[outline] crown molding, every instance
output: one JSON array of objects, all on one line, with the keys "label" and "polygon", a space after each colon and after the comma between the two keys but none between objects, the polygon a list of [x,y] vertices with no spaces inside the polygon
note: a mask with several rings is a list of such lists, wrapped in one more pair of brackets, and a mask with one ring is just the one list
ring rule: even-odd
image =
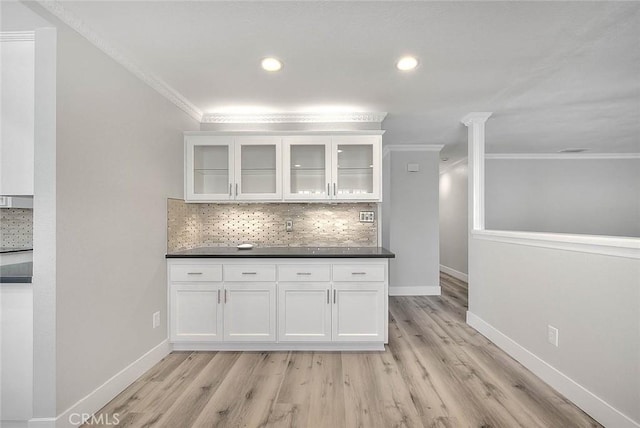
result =
[{"label": "crown molding", "polygon": [[34,41],[35,39],[35,31],[9,31],[7,32],[0,32],[0,42],[13,42]]},{"label": "crown molding", "polygon": [[613,160],[632,159],[640,159],[640,153],[523,153],[519,154],[485,154],[485,159],[506,160],[604,160],[609,159]]},{"label": "crown molding", "polygon": [[384,146],[383,151],[383,157],[387,156],[390,152],[394,151],[403,152],[438,152],[445,146],[443,145],[414,144],[397,144],[395,145],[388,145]]},{"label": "crown molding", "polygon": [[348,112],[344,113],[278,113],[244,114],[212,113],[205,113],[202,118],[202,123],[216,123],[220,124],[241,123],[267,123],[271,124],[276,123],[381,123],[388,114],[385,112]]},{"label": "crown molding", "polygon": [[185,97],[157,76],[149,72],[145,71],[110,44],[105,39],[89,28],[85,22],[63,7],[61,3],[55,0],[37,0],[39,4],[69,27],[74,30],[134,75],[190,116],[200,122],[203,115],[202,111],[185,98]]},{"label": "crown molding", "polygon": [[493,112],[473,112],[466,115],[461,119],[461,123],[468,127],[471,123],[485,123],[491,116]]}]

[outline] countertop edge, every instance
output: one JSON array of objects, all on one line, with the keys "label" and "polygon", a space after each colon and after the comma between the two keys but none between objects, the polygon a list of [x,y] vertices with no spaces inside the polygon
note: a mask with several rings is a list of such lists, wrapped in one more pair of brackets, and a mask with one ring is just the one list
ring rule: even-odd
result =
[{"label": "countertop edge", "polygon": [[330,258],[334,259],[341,258],[382,258],[391,259],[396,257],[394,253],[391,254],[385,254],[367,255],[357,254],[339,255],[335,254],[331,255],[324,255],[312,254],[306,255],[302,254],[296,255],[281,255],[259,254],[233,254],[221,255],[217,254],[209,255],[199,255],[191,254],[187,255],[173,254],[166,254],[165,259],[172,259],[176,258],[180,259],[189,258],[272,258],[277,259],[300,258]]}]

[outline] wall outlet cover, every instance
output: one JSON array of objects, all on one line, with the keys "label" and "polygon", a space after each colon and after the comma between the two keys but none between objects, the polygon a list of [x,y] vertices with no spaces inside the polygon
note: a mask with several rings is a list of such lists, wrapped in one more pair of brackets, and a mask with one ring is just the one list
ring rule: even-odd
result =
[{"label": "wall outlet cover", "polygon": [[160,312],[158,311],[153,314],[153,319],[152,324],[153,322],[153,328],[158,328],[160,325]]},{"label": "wall outlet cover", "polygon": [[360,211],[359,214],[359,221],[362,223],[373,223],[375,219],[375,212],[373,211]]},{"label": "wall outlet cover", "polygon": [[550,325],[548,325],[548,342],[557,347],[559,346],[559,333],[558,329]]},{"label": "wall outlet cover", "polygon": [[293,230],[293,221],[291,220],[286,220],[285,223],[285,230],[288,232],[292,232]]}]

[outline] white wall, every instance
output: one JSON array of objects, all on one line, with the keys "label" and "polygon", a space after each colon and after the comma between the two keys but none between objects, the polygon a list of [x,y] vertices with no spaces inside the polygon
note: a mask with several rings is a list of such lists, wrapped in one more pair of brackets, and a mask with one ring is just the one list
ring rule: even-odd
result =
[{"label": "white wall", "polygon": [[439,201],[440,213],[440,265],[446,272],[455,274],[459,273],[468,274],[468,202],[467,191],[468,169],[466,159],[445,170],[440,176],[440,197]]},{"label": "white wall", "polygon": [[[388,175],[383,184],[388,186],[382,190],[384,194],[383,211],[383,245],[397,255],[390,263],[390,294],[439,294],[439,248],[438,203],[439,151],[415,151],[391,151],[384,163],[389,169],[383,171]],[[420,172],[407,172],[407,163],[417,163],[420,167]]]},{"label": "white wall", "polygon": [[[166,250],[166,198],[183,196],[183,130],[199,130],[199,124],[65,25],[58,25],[57,143],[57,412],[61,413],[128,365],[166,339],[166,265],[164,257]],[[161,311],[162,327],[152,330],[152,313]]]},{"label": "white wall", "polygon": [[528,231],[640,237],[640,159],[594,159],[590,160],[542,159],[486,159],[486,229]]},{"label": "white wall", "polygon": [[[612,418],[611,413],[601,409],[605,407],[590,395],[594,395],[640,424],[640,301],[640,260],[634,259],[480,240],[474,237],[470,240],[469,289],[469,311],[489,325],[489,332],[500,333],[509,338],[498,344],[509,349],[523,348],[543,361],[527,358],[520,360],[606,426],[619,427],[634,425],[621,423],[619,418]],[[547,328],[549,324],[559,329],[559,348],[547,343]],[[552,373],[545,378],[544,374],[553,371],[545,368],[534,370],[546,363],[563,374]]]}]

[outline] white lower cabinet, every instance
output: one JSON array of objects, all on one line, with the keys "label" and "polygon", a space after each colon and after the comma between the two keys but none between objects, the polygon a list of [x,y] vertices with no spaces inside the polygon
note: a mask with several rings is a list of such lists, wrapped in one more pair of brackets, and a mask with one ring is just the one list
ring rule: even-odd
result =
[{"label": "white lower cabinet", "polygon": [[331,288],[330,283],[280,283],[278,293],[279,308],[278,315],[279,325],[278,336],[279,340],[288,342],[331,341],[331,302],[330,298]]},{"label": "white lower cabinet", "polygon": [[170,305],[171,316],[170,336],[172,342],[209,342],[222,340],[222,309],[221,302],[222,284],[171,284]]},{"label": "white lower cabinet", "polygon": [[387,340],[388,260],[356,260],[357,264],[339,259],[299,263],[293,259],[280,259],[277,263],[256,265],[250,258],[245,262],[236,260],[214,261],[199,260],[198,263],[178,259],[169,261],[169,276],[170,338],[176,349],[246,350],[342,350],[382,350]]},{"label": "white lower cabinet", "polygon": [[332,313],[332,337],[333,341],[350,342],[370,342],[383,341],[385,337],[385,324],[386,316],[385,303],[386,299],[384,283],[333,283],[333,297],[334,301]]},{"label": "white lower cabinet", "polygon": [[224,340],[235,342],[276,342],[276,283],[255,282],[254,283],[236,283],[229,285],[225,285],[224,324]]}]

